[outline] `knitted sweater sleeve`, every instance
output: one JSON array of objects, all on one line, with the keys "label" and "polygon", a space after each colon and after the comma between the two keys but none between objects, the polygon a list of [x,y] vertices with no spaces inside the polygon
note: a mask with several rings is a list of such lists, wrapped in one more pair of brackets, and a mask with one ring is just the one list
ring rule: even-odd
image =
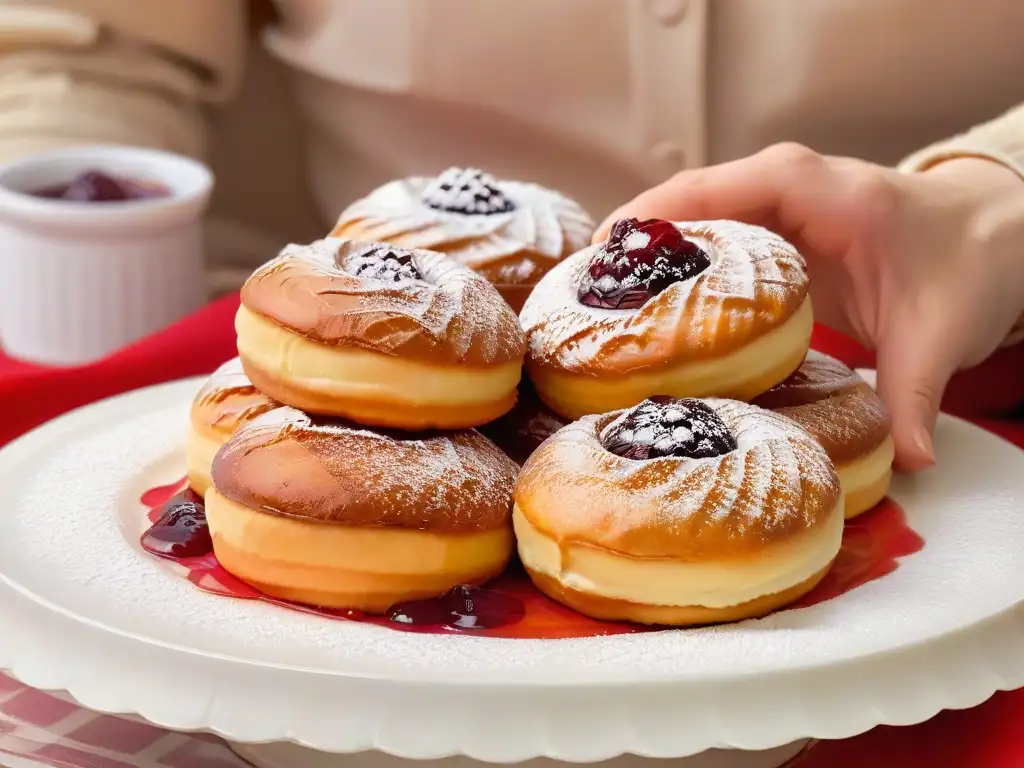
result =
[{"label": "knitted sweater sleeve", "polygon": [[921,171],[949,159],[965,157],[975,157],[987,159],[1000,163],[1015,171],[1024,181],[1024,103],[993,120],[974,127],[962,134],[937,142],[910,155],[899,164],[899,168],[907,172]]}]

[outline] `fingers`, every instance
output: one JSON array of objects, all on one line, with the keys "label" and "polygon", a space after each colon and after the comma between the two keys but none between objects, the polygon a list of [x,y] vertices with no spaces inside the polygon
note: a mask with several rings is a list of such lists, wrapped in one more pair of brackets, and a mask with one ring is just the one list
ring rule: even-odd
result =
[{"label": "fingers", "polygon": [[924,312],[917,311],[903,315],[892,328],[895,332],[886,336],[880,341],[878,351],[878,390],[891,415],[897,468],[909,472],[925,469],[935,463],[933,433],[943,393],[951,377],[958,367],[959,333],[944,322],[937,323]]},{"label": "fingers", "polygon": [[753,224],[774,220],[784,206],[786,197],[794,186],[795,177],[824,163],[824,158],[800,145],[776,145],[750,157],[706,168],[679,173],[663,183],[643,193],[611,214],[598,229],[594,237],[595,242],[604,240],[613,223],[622,218],[657,218],[675,221],[687,221],[717,219],[733,219]]}]

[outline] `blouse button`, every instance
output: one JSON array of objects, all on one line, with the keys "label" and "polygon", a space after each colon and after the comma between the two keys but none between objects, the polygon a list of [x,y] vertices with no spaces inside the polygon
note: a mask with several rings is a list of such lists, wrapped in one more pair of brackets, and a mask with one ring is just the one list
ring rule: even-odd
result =
[{"label": "blouse button", "polygon": [[661,25],[667,27],[674,26],[680,23],[686,15],[689,7],[689,0],[647,0],[646,5],[648,13]]}]

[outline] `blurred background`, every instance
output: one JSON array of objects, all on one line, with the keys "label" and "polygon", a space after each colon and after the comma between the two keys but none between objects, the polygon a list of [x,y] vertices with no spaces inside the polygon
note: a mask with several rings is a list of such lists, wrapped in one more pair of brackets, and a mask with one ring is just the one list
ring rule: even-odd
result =
[{"label": "blurred background", "polygon": [[[550,185],[577,199],[598,220],[618,204],[681,169],[740,157],[779,141],[800,141],[821,152],[844,154],[891,165],[915,150],[995,117],[1024,99],[1018,50],[1024,10],[1010,0],[931,0],[521,0],[512,4],[466,0],[184,0],[10,0],[0,3],[0,27],[7,53],[0,68],[0,106],[15,115],[0,125],[0,159],[46,145],[104,140],[153,145],[202,158],[212,166],[217,182],[208,224],[210,280],[217,290],[232,288],[285,241],[307,241],[323,234],[343,205],[389,179],[413,173],[435,173],[451,164],[480,165],[493,173]],[[26,139],[32,111],[48,100],[62,105],[64,125],[45,125]],[[26,15],[48,10],[55,15],[48,21]],[[101,101],[108,120],[94,114]]]},{"label": "blurred background", "polygon": [[317,208],[305,172],[309,132],[303,127],[291,81],[292,72],[262,44],[261,36],[268,27],[281,21],[272,0],[251,0],[246,9],[249,14],[246,67],[236,98],[228,107],[211,111],[209,148],[206,155],[217,180],[207,228],[211,291],[216,294],[237,288],[256,266],[269,258],[288,242],[308,242],[323,236],[334,218],[325,218]]}]

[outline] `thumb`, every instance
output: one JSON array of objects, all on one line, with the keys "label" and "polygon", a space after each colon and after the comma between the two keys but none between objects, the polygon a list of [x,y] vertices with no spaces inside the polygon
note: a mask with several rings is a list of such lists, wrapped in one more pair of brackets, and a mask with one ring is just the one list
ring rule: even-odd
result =
[{"label": "thumb", "polygon": [[815,180],[812,174],[824,167],[823,159],[811,151],[796,145],[777,145],[748,157],[700,169],[685,171],[642,193],[607,217],[594,234],[594,243],[604,240],[615,221],[624,218],[650,219],[655,218],[676,221],[731,219],[762,225],[776,220],[786,197],[792,193],[794,180],[802,182],[795,188],[807,187],[808,183]]},{"label": "thumb", "polygon": [[958,367],[956,354],[958,333],[944,323],[929,322],[916,315],[902,319],[895,328],[906,329],[881,338],[877,351],[878,392],[890,412],[897,468],[910,472],[928,468],[935,463],[933,435],[942,397],[949,380]]}]

